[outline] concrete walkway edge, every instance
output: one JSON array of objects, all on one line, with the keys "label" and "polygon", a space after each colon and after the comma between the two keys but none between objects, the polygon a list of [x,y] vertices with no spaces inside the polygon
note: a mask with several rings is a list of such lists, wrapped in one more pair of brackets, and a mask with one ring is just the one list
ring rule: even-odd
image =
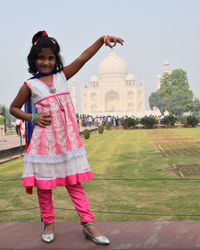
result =
[{"label": "concrete walkway edge", "polygon": [[78,250],[87,249],[129,249],[133,250],[136,249],[163,250],[161,249],[170,250],[181,250],[188,249],[186,250],[200,249],[200,221],[154,221],[152,222],[97,222],[97,225],[101,232],[107,236],[111,241],[111,245],[105,246],[97,245],[90,241],[84,238],[81,228],[78,222],[57,222],[55,225],[55,230],[56,238],[54,242],[47,244],[41,241],[42,224],[38,222],[4,222],[0,223],[0,249],[24,249],[28,250],[39,249],[68,249],[72,250],[74,249]]}]

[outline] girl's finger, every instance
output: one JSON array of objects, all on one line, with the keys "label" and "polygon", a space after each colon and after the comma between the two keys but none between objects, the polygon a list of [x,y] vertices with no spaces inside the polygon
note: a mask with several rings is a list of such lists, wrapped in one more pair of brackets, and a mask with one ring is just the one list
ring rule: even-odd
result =
[{"label": "girl's finger", "polygon": [[43,128],[46,126],[41,123],[38,124],[38,125]]},{"label": "girl's finger", "polygon": [[50,124],[51,123],[51,119],[47,118],[43,120],[44,122]]},{"label": "girl's finger", "polygon": [[41,123],[45,126],[50,125],[50,122],[48,121],[44,121]]},{"label": "girl's finger", "polygon": [[114,43],[111,47],[111,48],[115,47],[117,43],[116,39]]},{"label": "girl's finger", "polygon": [[111,47],[110,40],[107,40],[106,43],[107,46]]},{"label": "girl's finger", "polygon": [[42,116],[45,118],[47,118],[51,117],[51,114],[43,114]]}]

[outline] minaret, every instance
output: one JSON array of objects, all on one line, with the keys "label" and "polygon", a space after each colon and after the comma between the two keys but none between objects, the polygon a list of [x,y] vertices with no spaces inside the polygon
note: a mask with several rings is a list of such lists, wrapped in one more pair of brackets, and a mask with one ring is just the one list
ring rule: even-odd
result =
[{"label": "minaret", "polygon": [[161,76],[159,74],[157,77],[157,90],[159,90],[161,86]]},{"label": "minaret", "polygon": [[[164,61],[164,65],[163,63],[164,67],[163,74],[166,73],[170,74],[168,73],[170,73],[169,65],[168,61]],[[157,77],[157,90],[159,90],[161,86],[161,77],[159,74]]]},{"label": "minaret", "polygon": [[76,91],[76,83],[75,85],[76,81],[75,79],[72,79],[72,101],[74,106],[75,112],[76,114],[77,112],[77,106]]},{"label": "minaret", "polygon": [[142,95],[141,96],[141,102],[142,104],[140,112],[141,111],[145,111],[145,98],[144,83],[144,77],[142,77],[141,86]]},{"label": "minaret", "polygon": [[141,85],[144,90],[144,77],[142,77],[142,80]]},{"label": "minaret", "polygon": [[164,72],[162,73],[168,73],[168,75],[170,70],[169,69],[169,65],[168,61],[165,61],[164,64]]}]

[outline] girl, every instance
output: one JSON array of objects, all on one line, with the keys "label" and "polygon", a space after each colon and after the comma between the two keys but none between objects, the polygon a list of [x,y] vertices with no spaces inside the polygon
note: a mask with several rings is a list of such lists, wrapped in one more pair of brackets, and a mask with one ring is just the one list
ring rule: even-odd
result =
[{"label": "girl", "polygon": [[[93,216],[82,187],[81,183],[92,179],[92,174],[86,157],[86,153],[80,139],[74,110],[68,88],[67,81],[79,71],[82,67],[104,44],[112,48],[119,42],[122,46],[124,41],[120,38],[106,35],[101,37],[87,49],[74,61],[66,67],[63,66],[60,54],[60,48],[56,39],[49,37],[45,31],[40,31],[33,36],[32,43],[32,47],[28,56],[29,72],[33,75],[20,89],[16,97],[13,101],[10,107],[10,113],[19,119],[25,120],[29,129],[26,133],[28,145],[24,159],[25,164],[22,179],[22,184],[26,189],[27,193],[32,193],[32,187],[37,186],[38,199],[42,218],[44,225],[44,231],[42,235],[42,240],[48,243],[54,241],[54,209],[52,201],[52,190],[58,186],[65,186],[76,209],[81,219],[81,225],[83,225],[83,232],[87,238],[98,244],[109,244],[109,240],[99,232],[95,225]],[[31,101],[33,104],[31,113],[27,112],[31,107]],[[21,109],[25,103],[25,113]],[[33,125],[34,127],[33,133],[29,131]]]}]

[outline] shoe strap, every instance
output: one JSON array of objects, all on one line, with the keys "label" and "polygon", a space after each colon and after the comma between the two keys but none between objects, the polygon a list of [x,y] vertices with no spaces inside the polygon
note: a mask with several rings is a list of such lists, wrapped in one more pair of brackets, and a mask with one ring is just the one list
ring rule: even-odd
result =
[{"label": "shoe strap", "polygon": [[92,225],[96,226],[97,225],[93,222],[88,222],[83,225],[85,227],[90,227]]}]

